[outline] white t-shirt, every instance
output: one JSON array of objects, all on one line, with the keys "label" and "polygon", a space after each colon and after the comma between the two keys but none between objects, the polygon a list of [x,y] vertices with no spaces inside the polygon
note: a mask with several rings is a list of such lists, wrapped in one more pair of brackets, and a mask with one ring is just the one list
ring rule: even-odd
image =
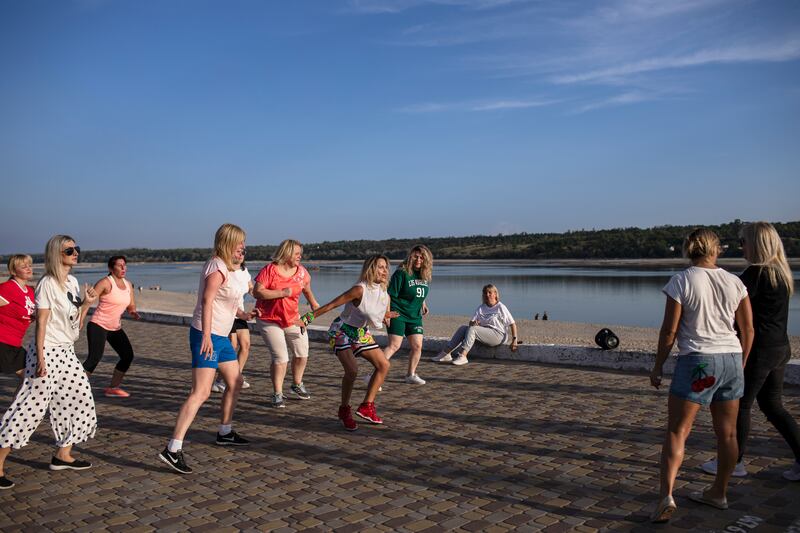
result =
[{"label": "white t-shirt", "polygon": [[661,291],[683,306],[677,337],[679,356],[695,352],[708,354],[719,353],[735,353],[743,351],[734,329],[735,312],[741,302],[747,295],[747,289],[738,277],[720,268],[711,269],[694,266],[673,276]]},{"label": "white t-shirt", "polygon": [[388,310],[390,299],[388,293],[382,286],[375,284],[368,284],[361,282],[356,285],[363,287],[363,294],[358,307],[354,306],[352,302],[348,302],[345,306],[340,316],[343,322],[353,327],[358,328],[368,326],[377,329],[382,329],[385,315]]},{"label": "white t-shirt", "polygon": [[238,269],[230,273],[231,275],[231,282],[236,284],[236,285],[241,292],[241,295],[239,299],[238,308],[244,310],[244,295],[249,292],[249,285],[251,282],[251,275],[245,266],[245,270]]},{"label": "white t-shirt", "polygon": [[479,325],[493,329],[505,335],[508,326],[515,322],[510,312],[502,302],[499,302],[493,306],[489,306],[485,304],[481,304],[477,309],[471,321],[476,321]]},{"label": "white t-shirt", "polygon": [[50,309],[50,314],[46,325],[44,342],[45,346],[71,345],[79,338],[80,298],[80,287],[76,277],[68,275],[63,289],[56,278],[46,275],[40,281],[35,290],[36,305],[38,309]]},{"label": "white t-shirt", "polygon": [[231,330],[239,304],[239,300],[242,295],[239,290],[239,285],[235,283],[224,261],[217,257],[213,257],[204,266],[199,284],[197,304],[194,310],[191,326],[200,331],[203,331],[202,321],[203,299],[207,278],[216,272],[221,272],[224,278],[213,302],[211,328],[211,334],[227,337]]}]

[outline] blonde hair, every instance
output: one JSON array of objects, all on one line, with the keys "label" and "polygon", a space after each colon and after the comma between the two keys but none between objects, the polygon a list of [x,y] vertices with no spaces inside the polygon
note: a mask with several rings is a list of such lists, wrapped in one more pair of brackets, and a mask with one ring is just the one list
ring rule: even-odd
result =
[{"label": "blonde hair", "polygon": [[484,303],[488,305],[486,298],[486,293],[491,291],[494,292],[497,297],[498,302],[500,302],[500,294],[498,289],[492,284],[486,284],[482,289],[482,299]]},{"label": "blonde hair", "polygon": [[291,239],[286,239],[280,243],[277,249],[271,258],[272,262],[276,264],[280,264],[287,263],[291,258],[294,252],[294,248],[298,247],[302,248],[302,245],[299,241]]},{"label": "blonde hair", "polygon": [[698,260],[715,254],[719,254],[721,250],[719,237],[712,231],[705,228],[698,228],[688,235],[684,241],[683,246],[683,256],[692,260]]},{"label": "blonde hair", "polygon": [[9,275],[9,280],[17,275],[17,268],[21,265],[25,263],[32,263],[32,256],[25,254],[14,254],[8,259],[7,267]]},{"label": "blonde hair", "polygon": [[214,256],[218,257],[224,261],[229,271],[234,271],[235,268],[232,262],[232,256],[235,249],[240,243],[244,243],[246,235],[244,231],[237,225],[226,223],[219,227],[215,234],[214,245]]},{"label": "blonde hair", "polygon": [[412,256],[415,252],[419,252],[423,257],[423,262],[422,266],[419,270],[420,279],[429,282],[432,278],[432,273],[433,257],[429,248],[423,245],[415,245],[409,252],[406,258],[399,268],[409,274],[413,274]]},{"label": "blonde hair", "polygon": [[787,288],[790,296],[794,293],[794,281],[785,253],[783,244],[774,226],[767,222],[760,221],[743,226],[739,235],[742,240],[745,258],[751,265],[758,266],[766,270],[771,286],[776,289],[780,282]]},{"label": "blonde hair", "polygon": [[[386,262],[387,269],[387,273],[390,265],[389,258],[382,254],[376,254],[369,257],[364,261],[359,279],[359,282],[364,282],[368,284],[377,284],[377,269],[378,261],[383,260]],[[387,286],[387,282],[385,279],[380,285],[385,290]]]},{"label": "blonde hair", "polygon": [[68,273],[68,269],[63,267],[62,258],[62,248],[65,243],[70,241],[75,242],[75,239],[67,235],[55,235],[48,240],[45,249],[45,275],[42,279],[47,276],[54,278],[63,289],[65,287]]}]

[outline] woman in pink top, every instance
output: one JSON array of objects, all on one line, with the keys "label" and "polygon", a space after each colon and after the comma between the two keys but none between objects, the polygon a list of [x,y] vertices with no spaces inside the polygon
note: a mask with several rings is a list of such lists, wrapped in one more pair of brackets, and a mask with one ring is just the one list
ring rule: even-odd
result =
[{"label": "woman in pink top", "polygon": [[291,391],[296,398],[307,400],[311,397],[302,381],[309,351],[308,336],[304,329],[294,324],[299,318],[299,299],[302,292],[312,309],[319,306],[311,289],[311,278],[308,272],[300,263],[302,256],[302,244],[295,240],[287,239],[280,244],[270,263],[263,268],[256,277],[253,295],[256,299],[257,326],[272,358],[271,374],[274,391],[271,405],[276,408],[285,407],[282,389],[291,350],[293,381]]},{"label": "woman in pink top", "polygon": [[27,329],[30,325],[35,313],[35,301],[34,290],[26,284],[33,276],[32,259],[29,255],[15,254],[10,257],[8,264],[9,280],[0,284],[0,373],[15,373],[21,378],[26,363],[25,358],[26,350],[22,348],[22,342]]},{"label": "woman in pink top", "polygon": [[112,256],[108,262],[109,275],[97,282],[94,287],[99,297],[99,303],[87,327],[88,356],[83,366],[88,376],[92,374],[102,358],[106,340],[121,358],[115,368],[110,385],[104,392],[106,397],[129,397],[129,393],[120,388],[121,383],[133,360],[134,354],[131,344],[121,325],[121,316],[127,310],[130,316],[138,320],[140,317],[136,309],[132,285],[125,277],[127,270],[127,264],[125,256]]}]

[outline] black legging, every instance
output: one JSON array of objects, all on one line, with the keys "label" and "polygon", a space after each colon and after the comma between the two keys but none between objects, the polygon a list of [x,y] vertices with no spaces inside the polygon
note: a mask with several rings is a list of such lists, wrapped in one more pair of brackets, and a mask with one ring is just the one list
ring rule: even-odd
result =
[{"label": "black legging", "polygon": [[106,340],[117,353],[120,359],[115,368],[119,371],[123,373],[127,372],[134,358],[134,352],[127,336],[123,329],[113,331],[109,331],[90,321],[87,326],[87,338],[89,355],[83,365],[85,371],[92,373],[100,361],[103,355]]},{"label": "black legging", "polygon": [[745,379],[744,395],[740,400],[737,422],[737,438],[739,449],[739,461],[741,461],[745,451],[745,445],[750,431],[751,411],[755,399],[760,409],[782,436],[793,451],[796,461],[800,463],[800,431],[796,422],[782,405],[782,394],[785,368],[791,357],[790,345],[783,346],[764,348],[753,348],[747,360],[744,371]]}]

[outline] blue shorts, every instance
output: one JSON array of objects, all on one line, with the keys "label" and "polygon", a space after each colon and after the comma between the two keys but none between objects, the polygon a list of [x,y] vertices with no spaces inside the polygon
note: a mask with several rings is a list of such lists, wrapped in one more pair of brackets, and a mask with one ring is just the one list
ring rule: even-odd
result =
[{"label": "blue shorts", "polygon": [[704,405],[715,402],[736,400],[742,397],[744,389],[744,376],[741,353],[728,353],[712,354],[693,353],[685,355],[678,356],[670,388],[670,394],[687,401]]},{"label": "blue shorts", "polygon": [[202,342],[202,331],[190,326],[189,341],[192,354],[192,368],[210,368],[217,369],[219,364],[237,360],[237,355],[228,337],[220,336],[212,334],[213,353],[210,355],[200,353]]}]

